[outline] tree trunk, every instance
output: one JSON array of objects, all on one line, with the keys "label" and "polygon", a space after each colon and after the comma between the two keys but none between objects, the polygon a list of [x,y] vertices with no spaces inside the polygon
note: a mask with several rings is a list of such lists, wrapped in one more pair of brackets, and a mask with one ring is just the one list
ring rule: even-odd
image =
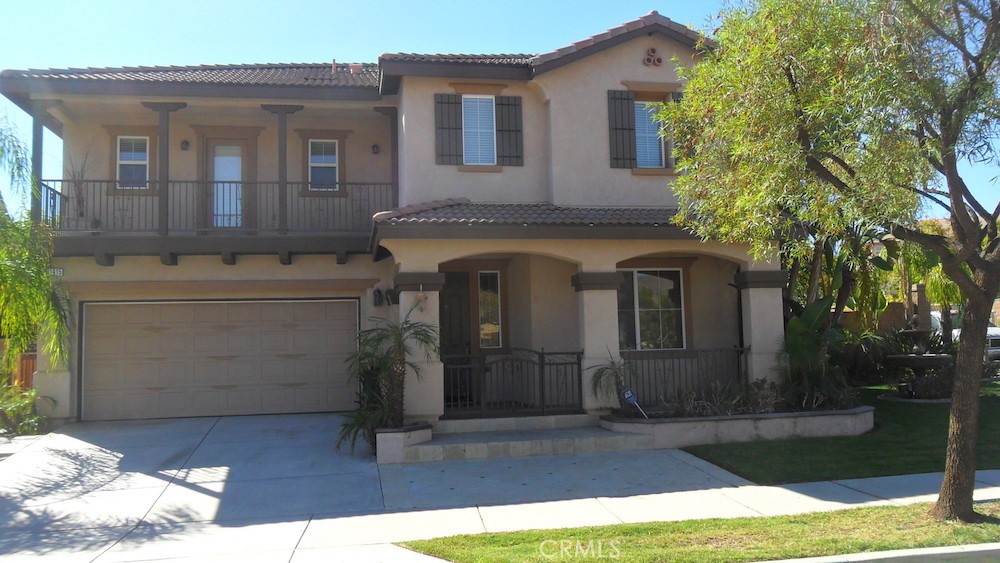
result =
[{"label": "tree trunk", "polygon": [[810,304],[818,298],[819,284],[821,277],[824,246],[822,239],[817,239],[814,248],[814,252],[810,264],[810,278],[807,291],[806,304]]},{"label": "tree trunk", "polygon": [[396,355],[390,368],[390,384],[386,399],[389,405],[390,413],[388,424],[389,428],[400,428],[403,426],[404,414],[405,390],[406,364],[405,355]]},{"label": "tree trunk", "polygon": [[846,305],[854,290],[855,282],[855,272],[845,265],[842,272],[842,283],[837,295],[833,312],[830,319],[830,326],[839,327],[841,322]]},{"label": "tree trunk", "polygon": [[955,374],[950,413],[945,472],[938,500],[932,510],[932,515],[939,519],[956,519],[964,521],[975,521],[978,517],[973,508],[973,493],[975,485],[976,455],[976,446],[979,430],[980,392],[988,322],[992,301],[984,295],[996,295],[996,286],[992,290],[970,298],[966,308],[955,366]]}]

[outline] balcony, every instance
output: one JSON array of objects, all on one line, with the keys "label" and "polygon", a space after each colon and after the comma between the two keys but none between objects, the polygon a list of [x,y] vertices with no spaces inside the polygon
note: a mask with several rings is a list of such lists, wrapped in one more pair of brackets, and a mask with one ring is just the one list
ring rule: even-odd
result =
[{"label": "balcony", "polygon": [[[389,183],[341,183],[321,184],[265,182],[219,182],[171,181],[163,187],[154,181],[128,184],[106,180],[46,180],[41,183],[41,219],[57,232],[55,255],[78,256],[103,254],[183,254],[300,252],[341,254],[366,251],[374,214],[397,206],[396,185]],[[150,243],[150,236],[160,240]]]}]

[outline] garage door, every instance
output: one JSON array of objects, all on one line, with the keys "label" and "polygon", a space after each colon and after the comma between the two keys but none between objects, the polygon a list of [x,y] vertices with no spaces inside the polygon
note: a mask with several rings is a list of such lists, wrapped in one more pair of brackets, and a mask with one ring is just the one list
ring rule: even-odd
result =
[{"label": "garage door", "polygon": [[356,300],[122,303],[87,303],[84,308],[82,419],[95,420],[339,411],[354,409],[355,385],[348,376],[347,359],[356,346],[358,309]]}]

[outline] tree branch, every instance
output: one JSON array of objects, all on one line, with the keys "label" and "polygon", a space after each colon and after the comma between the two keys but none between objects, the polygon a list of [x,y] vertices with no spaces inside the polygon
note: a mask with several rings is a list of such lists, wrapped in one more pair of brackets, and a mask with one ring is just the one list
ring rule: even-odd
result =
[{"label": "tree branch", "polygon": [[966,45],[950,35],[931,18],[915,5],[914,0],[903,0],[904,3],[916,14],[923,24],[933,31],[942,39],[950,44],[958,50],[962,55],[964,60],[976,60],[976,57],[967,49]]}]

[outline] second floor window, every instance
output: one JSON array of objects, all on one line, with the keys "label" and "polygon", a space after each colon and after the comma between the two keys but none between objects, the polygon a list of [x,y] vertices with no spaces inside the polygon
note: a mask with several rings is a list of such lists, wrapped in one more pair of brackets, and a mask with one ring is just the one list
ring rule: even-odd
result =
[{"label": "second floor window", "polygon": [[522,122],[522,98],[517,96],[438,93],[434,95],[435,113],[435,149],[436,163],[440,165],[458,165],[472,171],[499,171],[499,167],[524,165],[524,156]]},{"label": "second floor window", "polygon": [[338,189],[339,174],[338,170],[339,166],[338,153],[338,140],[325,140],[311,139],[309,143],[309,184],[311,190],[334,190]]},{"label": "second floor window", "polygon": [[656,103],[634,102],[635,121],[636,153],[636,167],[641,168],[665,168],[664,155],[664,143],[659,134],[660,125],[656,118],[658,107]]},{"label": "second floor window", "polygon": [[119,188],[136,189],[143,189],[148,187],[149,159],[149,138],[136,136],[119,136],[117,144],[117,180]]},{"label": "second floor window", "polygon": [[464,165],[496,165],[495,117],[494,110],[494,96],[467,96],[462,96],[463,136],[463,145]]}]

